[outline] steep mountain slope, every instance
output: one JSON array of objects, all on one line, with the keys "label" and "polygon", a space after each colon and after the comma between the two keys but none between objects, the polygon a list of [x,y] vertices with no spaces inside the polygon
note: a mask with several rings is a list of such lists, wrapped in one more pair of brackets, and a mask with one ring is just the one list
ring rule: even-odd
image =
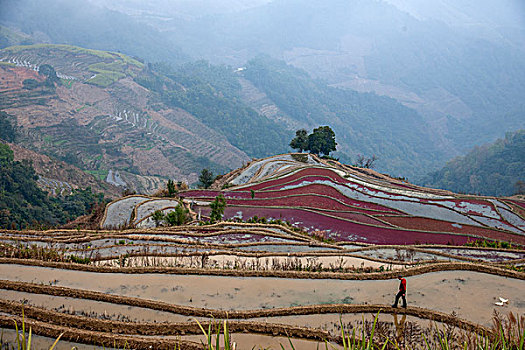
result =
[{"label": "steep mountain slope", "polygon": [[[280,118],[285,125],[306,127],[311,129],[320,125],[330,125],[335,131],[337,138],[339,155],[343,161],[350,162],[356,159],[358,154],[375,155],[379,157],[377,164],[378,170],[387,172],[394,176],[417,177],[443,159],[443,151],[436,148],[430,126],[414,111],[389,98],[339,89],[328,86],[324,82],[312,79],[306,72],[265,56],[260,56],[248,62],[241,75],[254,86],[245,85],[247,100],[251,100],[254,105],[260,104],[261,112],[266,108],[269,113],[275,113],[275,119]],[[262,97],[253,97],[253,87],[257,88]],[[262,99],[259,103],[257,98]]]},{"label": "steep mountain slope", "polygon": [[7,229],[22,229],[30,226],[34,228],[43,228],[65,223],[81,215],[88,214],[95,205],[103,202],[103,194],[94,194],[90,189],[74,190],[70,193],[65,193],[60,196],[50,196],[37,185],[37,176],[34,169],[29,163],[14,160],[13,152],[8,145],[0,142],[0,228]]},{"label": "steep mountain slope", "polygon": [[[248,160],[246,154],[230,144],[219,134],[182,109],[165,106],[155,94],[134,82],[133,77],[141,72],[144,64],[121,54],[84,49],[63,45],[35,45],[8,48],[0,51],[0,60],[5,62],[0,68],[1,78],[3,82],[0,98],[1,109],[14,117],[21,128],[18,142],[26,147],[65,161],[118,185],[133,188],[141,192],[153,191],[169,177],[190,182],[196,181],[198,172],[204,167],[209,167],[218,173],[236,167]],[[55,87],[44,84],[42,75],[33,70],[45,64],[53,66],[63,83]]]},{"label": "steep mountain slope", "polygon": [[[508,117],[524,110],[521,96],[525,95],[525,52],[520,44],[525,41],[525,25],[518,15],[524,12],[520,1],[510,0],[497,5],[484,1],[480,4],[469,0],[453,1],[443,0],[424,5],[420,2],[410,1],[414,8],[436,8],[436,14],[418,17],[384,1],[336,0],[326,2],[295,0],[275,0],[263,6],[232,14],[211,16],[174,23],[172,34],[186,51],[195,56],[205,57],[211,61],[242,65],[251,58],[261,53],[265,53],[306,70],[315,77],[322,78],[337,86],[364,92],[373,92],[392,97],[422,114],[433,126],[440,146],[451,156],[464,152],[474,145],[493,140],[507,131],[524,127],[523,119]],[[466,16],[465,25],[459,25],[461,18]]]},{"label": "steep mountain slope", "polygon": [[[458,157],[450,161],[440,170],[429,174],[423,181],[429,186],[436,187],[458,192],[498,196],[508,196],[520,191],[525,191],[525,130],[521,130],[507,134],[504,139],[499,139],[494,143],[475,148],[464,156]],[[519,188],[518,182],[522,183],[523,188]]]},{"label": "steep mountain slope", "polygon": [[66,195],[75,189],[84,189],[90,187],[94,193],[102,193],[108,198],[116,198],[121,195],[122,189],[90,174],[85,172],[74,166],[67,163],[27,149],[15,144],[9,144],[14,154],[14,161],[29,161],[39,178],[37,182],[40,187],[52,195]]},{"label": "steep mountain slope", "polygon": [[292,137],[293,131],[287,129],[278,121],[258,113],[241,100],[242,88],[237,76],[231,67],[221,66],[214,66],[205,61],[196,61],[174,68],[161,64],[148,65],[135,80],[145,87],[158,93],[165,104],[175,108],[182,108],[195,116],[204,124],[222,134],[233,145],[253,157],[263,157],[276,153],[288,151],[288,142]]}]

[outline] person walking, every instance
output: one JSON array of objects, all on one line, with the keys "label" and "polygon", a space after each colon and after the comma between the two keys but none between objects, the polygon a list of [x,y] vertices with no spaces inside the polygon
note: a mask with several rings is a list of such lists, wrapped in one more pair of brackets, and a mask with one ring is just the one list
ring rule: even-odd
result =
[{"label": "person walking", "polygon": [[405,308],[407,307],[406,298],[406,279],[401,276],[403,275],[398,275],[398,279],[400,280],[399,291],[396,296],[395,301],[395,302],[392,306],[392,307],[397,308],[399,298],[402,298],[403,302],[403,308]]}]

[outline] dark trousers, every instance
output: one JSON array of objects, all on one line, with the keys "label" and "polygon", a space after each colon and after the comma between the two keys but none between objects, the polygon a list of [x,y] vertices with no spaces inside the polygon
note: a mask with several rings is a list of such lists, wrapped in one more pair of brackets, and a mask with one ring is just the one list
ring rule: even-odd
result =
[{"label": "dark trousers", "polygon": [[403,302],[403,307],[406,308],[407,306],[405,295],[405,292],[401,291],[399,291],[396,296],[394,305],[393,306],[397,307],[400,296],[401,297]]}]

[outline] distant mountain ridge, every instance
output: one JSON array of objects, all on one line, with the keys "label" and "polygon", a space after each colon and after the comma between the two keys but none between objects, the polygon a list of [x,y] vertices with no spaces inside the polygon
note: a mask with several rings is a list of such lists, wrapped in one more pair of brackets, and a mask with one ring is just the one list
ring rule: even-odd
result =
[{"label": "distant mountain ridge", "polygon": [[497,196],[510,196],[520,191],[525,195],[525,129],[514,132],[508,132],[504,139],[499,139],[494,143],[476,147],[464,156],[455,158],[449,162],[440,170],[429,174],[424,181],[428,186],[446,189],[457,192]]},{"label": "distant mountain ridge", "polygon": [[[416,110],[432,125],[437,143],[449,157],[456,156],[481,143],[493,141],[508,131],[525,127],[523,119],[513,117],[525,111],[522,100],[525,90],[525,52],[520,44],[525,42],[525,28],[518,15],[523,13],[523,5],[518,1],[509,0],[497,5],[493,2],[464,0],[457,1],[439,0],[426,5],[422,2],[408,1],[415,9],[427,7],[436,10],[435,16],[427,15],[419,17],[392,4],[401,1],[333,0],[324,2],[297,0],[274,0],[265,5],[227,14],[210,16],[172,22],[171,34],[183,49],[191,55],[208,59],[212,62],[241,65],[260,54],[266,54],[305,70],[315,78],[320,78],[335,86],[363,92],[372,92],[394,98],[404,105]],[[461,18],[468,18],[468,24],[460,25]]]},{"label": "distant mountain ridge", "polygon": [[[152,62],[166,62],[174,66],[199,59],[208,59],[213,65],[230,64],[235,68],[244,67],[250,59],[265,54],[307,71],[310,77],[323,79],[329,86],[390,97],[422,116],[418,124],[405,125],[407,129],[431,129],[429,150],[406,150],[407,158],[412,158],[411,152],[428,152],[423,163],[416,162],[422,173],[435,169],[444,161],[464,153],[476,145],[493,141],[507,132],[524,128],[525,63],[525,26],[520,17],[524,9],[520,0],[503,0],[497,4],[490,0],[437,0],[429,4],[411,0],[333,0],[322,2],[316,0],[198,1],[174,0],[131,1],[87,0],[51,0],[46,2],[20,0],[6,3],[0,16],[0,45],[36,42],[60,43],[120,52]],[[297,123],[274,101],[264,99],[259,101],[242,101],[277,124],[285,122],[284,131],[272,128],[272,143],[283,142],[286,133],[296,128],[311,125]],[[221,131],[233,145],[252,156],[258,157],[286,151],[268,146],[261,152],[249,144],[253,138],[229,127],[229,123]],[[200,120],[213,129],[217,110],[207,107],[195,112]],[[190,94],[173,96],[172,103],[184,110],[201,91],[190,90]],[[230,89],[238,100],[246,96],[246,83],[242,90]],[[205,94],[216,104],[222,97],[209,89]],[[351,154],[374,150],[368,143],[363,149],[352,148]],[[412,176],[413,166],[407,167],[399,163],[404,175]],[[229,103],[229,108],[244,109],[243,104]]]}]

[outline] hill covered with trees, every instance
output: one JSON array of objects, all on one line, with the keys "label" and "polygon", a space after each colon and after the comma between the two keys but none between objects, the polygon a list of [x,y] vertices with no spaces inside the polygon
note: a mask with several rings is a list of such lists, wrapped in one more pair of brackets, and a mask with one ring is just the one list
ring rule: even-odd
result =
[{"label": "hill covered with trees", "polygon": [[0,228],[17,229],[32,227],[37,228],[54,226],[65,223],[90,212],[94,205],[104,201],[103,195],[92,193],[91,189],[74,190],[71,195],[55,197],[51,197],[37,186],[36,181],[38,177],[29,162],[14,161],[13,152],[7,144],[0,143]]},{"label": "hill covered with trees", "polygon": [[197,61],[174,67],[164,64],[150,64],[134,79],[141,85],[159,94],[162,100],[167,106],[184,109],[196,117],[205,125],[219,132],[233,145],[252,157],[263,157],[277,153],[282,153],[288,151],[287,143],[293,133],[272,120],[258,113],[241,100],[241,86],[233,69],[227,66],[215,66],[205,61]]},{"label": "hill covered with trees", "polygon": [[431,168],[444,159],[443,154],[434,144],[430,127],[417,112],[404,106],[393,99],[370,93],[360,93],[328,86],[325,82],[314,79],[305,71],[266,56],[260,56],[249,61],[242,75],[263,93],[284,113],[295,122],[310,128],[320,125],[329,125],[338,136],[338,152],[333,154],[345,162],[352,162],[359,154],[378,155],[377,169],[398,176],[417,177],[427,172],[423,169]]},{"label": "hill covered with trees", "polygon": [[508,196],[516,193],[525,194],[525,130],[521,129],[515,132],[507,133],[504,139],[499,139],[494,143],[476,147],[464,156],[455,158],[446,164],[441,170],[431,173],[426,177],[424,182],[426,186],[451,190],[457,192],[498,196]]}]

